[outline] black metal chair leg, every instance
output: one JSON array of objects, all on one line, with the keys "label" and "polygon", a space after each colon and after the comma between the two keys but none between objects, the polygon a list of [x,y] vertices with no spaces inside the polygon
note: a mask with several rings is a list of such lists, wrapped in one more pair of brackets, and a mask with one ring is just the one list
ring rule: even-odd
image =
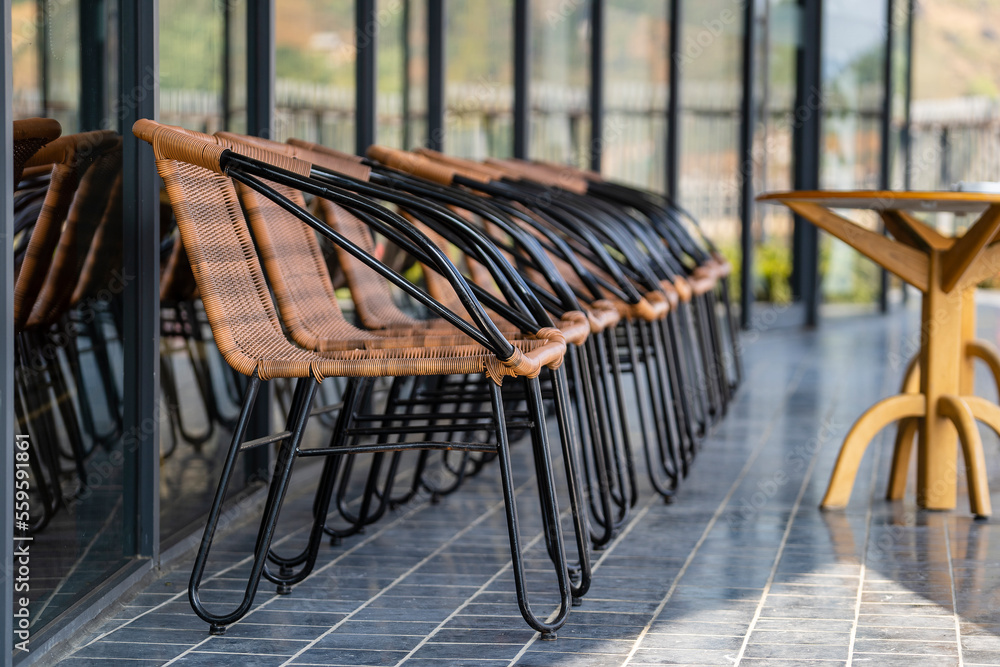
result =
[{"label": "black metal chair leg", "polygon": [[729,280],[729,276],[726,276],[720,281],[725,314],[728,325],[733,360],[734,372],[734,376],[733,389],[739,387],[742,382],[743,375],[742,352],[742,348],[739,339],[739,324],[732,307]]},{"label": "black metal chair leg", "polygon": [[[592,578],[589,543],[588,520],[586,514],[586,506],[581,497],[581,488],[579,454],[577,446],[579,441],[577,428],[572,415],[568,380],[565,368],[551,371],[554,407],[559,427],[560,441],[570,497],[571,508],[577,551],[579,579],[578,583],[571,582],[571,593],[574,606],[589,590]],[[535,392],[531,392],[528,399],[533,401]]]},{"label": "black metal chair leg", "polygon": [[[646,401],[641,400],[644,393],[639,376],[640,371],[645,378],[654,429],[652,442],[647,438],[644,449],[649,479],[655,491],[667,501],[672,499],[676,490],[678,481],[678,465],[674,450],[677,436],[675,418],[672,413],[667,414],[667,399],[662,390],[666,379],[662,378],[657,382],[658,371],[651,368],[652,356],[648,354],[648,343],[645,327],[638,327],[638,334],[646,363],[641,365],[635,338],[635,329],[630,323],[626,323],[626,334],[633,371],[636,393],[640,407],[640,415],[646,414]],[[667,475],[670,484],[661,483],[656,469],[663,470]],[[648,434],[648,425],[643,423],[643,431]],[[656,452],[656,461],[652,456]]]},{"label": "black metal chair leg", "polygon": [[[638,493],[632,444],[631,431],[627,403],[625,399],[619,353],[616,336],[613,330],[605,330],[604,335],[608,344],[612,376],[619,418],[618,420],[622,436],[622,449],[621,453],[624,458],[626,478],[628,485],[628,506],[633,507],[638,503]],[[623,497],[627,494],[623,489]]]},{"label": "black metal chair leg", "polygon": [[[266,578],[282,587],[287,587],[302,581],[313,569],[325,531],[325,527],[341,466],[346,457],[338,455],[325,456],[324,468],[314,497],[313,510],[313,523],[307,545],[303,551],[293,557],[281,557],[273,549],[268,552],[268,560],[280,566],[279,574],[275,574],[267,567],[263,573]],[[344,446],[348,439],[346,432],[352,423],[366,391],[367,380],[350,379],[344,391],[342,402],[343,406],[339,413],[329,446],[335,448]],[[292,568],[300,565],[304,565],[297,573]],[[282,592],[286,592],[287,588],[282,588]]]},{"label": "black metal chair leg", "polygon": [[[548,622],[541,619],[531,611],[526,587],[524,567],[511,466],[510,449],[505,423],[502,391],[500,386],[490,383],[491,399],[494,417],[501,481],[504,498],[516,594],[521,615],[531,627],[542,634],[542,640],[555,639],[557,630],[566,622],[571,606],[569,576],[565,561],[555,567],[560,597],[560,604],[553,620]],[[547,518],[548,523],[554,527],[555,554],[564,554],[557,506],[548,460],[548,446],[543,426],[540,430],[542,437],[536,446],[541,452],[540,461],[544,461],[542,477],[543,483],[537,493],[552,500],[541,502],[542,510],[556,513]],[[531,416],[544,425],[544,413],[540,412]],[[536,378],[529,382],[537,382]]]},{"label": "black metal chair leg", "polygon": [[209,624],[212,634],[223,634],[226,626],[242,618],[252,605],[267,558],[282,502],[288,487],[297,448],[302,436],[317,383],[311,378],[300,379],[290,420],[290,436],[285,439],[279,449],[271,481],[272,486],[261,520],[254,552],[253,564],[242,601],[235,609],[227,613],[211,613],[201,601],[199,591],[212,542],[218,525],[226,493],[261,382],[255,375],[248,385],[230,449],[223,467],[222,473],[195,562],[189,584],[189,599],[195,612]]},{"label": "black metal chair leg", "polygon": [[623,445],[618,427],[621,418],[615,420],[615,415],[620,412],[616,405],[616,394],[612,386],[614,380],[608,381],[610,373],[608,354],[603,337],[595,336],[597,364],[602,380],[600,389],[597,393],[599,409],[606,418],[610,438],[602,443],[605,452],[609,477],[611,497],[618,509],[614,523],[616,528],[625,523],[629,509],[628,488],[624,460],[622,453]]},{"label": "black metal chair leg", "polygon": [[[614,504],[612,498],[607,449],[611,438],[609,433],[603,394],[599,387],[602,383],[599,366],[596,362],[597,351],[592,338],[588,338],[584,347],[580,348],[581,362],[581,375],[584,380],[584,389],[588,412],[592,426],[592,448],[589,450],[593,459],[593,468],[598,490],[599,509],[592,501],[591,506],[591,516],[601,531],[592,534],[592,542],[595,549],[601,548],[611,540],[615,531]],[[584,451],[584,464],[589,478],[590,466]]]},{"label": "black metal chair leg", "polygon": [[689,393],[686,388],[690,385],[690,380],[685,368],[684,338],[679,331],[676,315],[670,314],[665,322],[661,322],[659,330],[652,330],[652,343],[658,359],[662,359],[660,367],[666,367],[670,385],[669,389],[665,388],[673,397],[675,409],[683,418],[682,423],[684,427],[682,432],[683,446],[681,459],[682,465],[682,476],[686,478],[688,453],[694,450],[698,439],[697,430],[698,417],[694,413],[694,404],[689,400]]}]

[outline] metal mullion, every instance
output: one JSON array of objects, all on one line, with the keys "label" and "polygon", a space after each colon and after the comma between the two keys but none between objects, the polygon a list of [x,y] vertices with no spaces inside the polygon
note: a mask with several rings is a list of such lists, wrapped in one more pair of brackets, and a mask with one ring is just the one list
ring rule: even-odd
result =
[{"label": "metal mullion", "polygon": [[367,148],[375,142],[376,122],[376,83],[377,65],[376,58],[379,27],[376,12],[376,0],[355,0],[356,61],[355,66],[356,75],[355,84],[355,150],[358,155],[364,155]]},{"label": "metal mullion", "polygon": [[402,118],[402,148],[407,150],[412,147],[411,125],[411,114],[410,97],[412,85],[410,70],[410,62],[412,58],[412,47],[410,37],[410,25],[412,14],[410,0],[404,0],[403,7],[402,21],[403,27],[401,36],[402,66],[402,106],[401,110]]},{"label": "metal mullion", "polygon": [[[246,51],[247,131],[250,135],[271,138],[274,132],[274,96],[275,58],[274,37],[275,15],[274,2],[267,0],[246,3]],[[272,432],[272,389],[270,383],[266,383],[256,400],[248,428],[248,437],[253,438],[265,437]],[[270,458],[268,449],[262,447],[250,451],[244,458],[244,474],[248,483],[265,476],[269,468]]]},{"label": "metal mullion", "polygon": [[[0,303],[0,437],[3,443],[0,458],[0,487],[6,490],[0,497],[0,568],[4,576],[0,604],[5,611],[5,618],[9,618],[13,608],[13,578],[14,464],[14,450],[15,428],[13,399],[14,373],[13,291],[14,282],[13,269],[14,263],[12,242],[14,230],[13,216],[12,51],[11,0],[3,0],[3,10],[4,48],[0,57],[2,61],[4,90],[2,112],[0,119],[0,182],[4,189],[4,196],[0,200]],[[13,623],[5,623],[0,632],[0,658],[4,666],[11,666],[14,647]]]},{"label": "metal mullion", "polygon": [[591,43],[590,48],[590,112],[591,120],[589,168],[600,173],[602,160],[604,112],[604,0],[590,0]]},{"label": "metal mullion", "polygon": [[515,0],[514,13],[514,64],[513,157],[520,159],[529,159],[530,121],[530,13],[529,0]]},{"label": "metal mullion", "polygon": [[[800,44],[797,56],[796,109],[809,111],[795,127],[793,136],[794,172],[794,188],[798,190],[814,190],[819,188],[822,108],[822,42],[823,0],[799,0],[802,14]],[[818,290],[818,251],[819,237],[817,228],[796,215],[793,239],[793,265],[792,284],[795,296],[805,303],[805,326],[815,326],[818,322],[819,295]]]},{"label": "metal mullion", "polygon": [[679,202],[679,155],[680,145],[679,128],[681,68],[681,40],[682,0],[668,0],[670,5],[669,54],[668,66],[669,70],[667,118],[666,174],[665,193],[672,202]]},{"label": "metal mullion", "polygon": [[[891,172],[891,130],[892,102],[894,97],[893,84],[893,54],[895,30],[893,23],[895,5],[894,0],[886,0],[886,14],[885,55],[883,66],[883,81],[884,91],[880,132],[881,138],[879,188],[887,191],[890,187]],[[879,312],[888,313],[889,274],[885,268],[880,268]],[[886,233],[883,226],[883,234]]]},{"label": "metal mullion", "polygon": [[247,3],[247,38],[246,42],[247,78],[247,130],[249,135],[271,138],[274,113],[274,74],[275,70],[274,51],[274,3],[267,0]]},{"label": "metal mullion", "polygon": [[157,558],[159,551],[159,298],[159,200],[160,186],[151,146],[135,137],[130,130],[135,121],[142,118],[156,118],[158,114],[158,0],[143,2],[123,0],[121,4],[120,25],[121,64],[120,97],[133,102],[122,106],[123,164],[123,271],[125,285],[123,293],[124,331],[124,422],[125,426],[123,490],[125,521],[123,554]]},{"label": "metal mullion", "polygon": [[753,300],[752,288],[753,272],[753,245],[752,228],[754,209],[753,144],[755,123],[754,113],[755,31],[756,19],[755,15],[756,3],[750,0],[744,4],[744,30],[742,54],[743,58],[742,68],[743,90],[741,105],[740,148],[739,168],[741,180],[740,215],[741,224],[740,319],[742,328],[748,327]]},{"label": "metal mullion", "polygon": [[446,22],[444,0],[427,0],[428,77],[427,130],[427,147],[439,151],[444,150],[445,120],[445,99],[446,69],[445,56]]}]

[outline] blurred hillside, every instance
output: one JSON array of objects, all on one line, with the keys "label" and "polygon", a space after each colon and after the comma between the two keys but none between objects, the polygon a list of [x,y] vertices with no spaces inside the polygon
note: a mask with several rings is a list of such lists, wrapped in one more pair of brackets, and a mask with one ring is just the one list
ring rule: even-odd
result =
[{"label": "blurred hillside", "polygon": [[914,99],[937,99],[967,96],[984,96],[1000,98],[1000,0],[917,0],[917,19],[914,41]]}]

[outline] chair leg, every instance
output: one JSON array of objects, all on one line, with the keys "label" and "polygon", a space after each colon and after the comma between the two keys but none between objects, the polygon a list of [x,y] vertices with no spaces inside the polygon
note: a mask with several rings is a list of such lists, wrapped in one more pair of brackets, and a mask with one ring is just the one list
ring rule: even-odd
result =
[{"label": "chair leg", "polygon": [[[589,339],[582,348],[570,347],[567,354],[569,365],[577,381],[577,397],[579,409],[582,413],[581,425],[585,425],[586,437],[581,449],[582,457],[582,472],[587,482],[588,497],[590,509],[590,520],[600,528],[600,532],[591,530],[591,541],[595,548],[601,548],[611,540],[614,532],[610,494],[606,467],[599,442],[601,438],[599,416],[592,379],[592,365],[589,359],[588,350]],[[591,475],[591,455],[593,459],[594,474]]]},{"label": "chair leg", "polygon": [[294,460],[309,415],[310,407],[317,384],[312,378],[300,378],[288,423],[290,435],[280,445],[272,475],[271,484],[258,531],[252,567],[242,601],[234,610],[227,613],[211,613],[201,601],[199,591],[209,553],[219,522],[227,490],[249,422],[251,412],[261,384],[259,377],[253,376],[248,384],[228,455],[225,461],[218,486],[192,572],[188,590],[190,603],[197,614],[209,624],[211,634],[224,634],[226,626],[242,618],[250,610],[264,569],[282,503],[289,484]]},{"label": "chair leg", "polygon": [[[566,622],[571,606],[569,576],[565,562],[562,557],[555,568],[559,586],[560,604],[554,620],[547,622],[537,617],[530,609],[526,587],[524,566],[520,543],[519,526],[511,465],[510,450],[505,423],[502,391],[500,386],[490,382],[491,399],[497,440],[497,448],[505,506],[515,586],[519,608],[524,619],[532,628],[541,633],[543,640],[555,639],[557,630]],[[537,459],[542,466],[539,479],[540,506],[548,526],[552,527],[551,536],[555,543],[553,551],[560,557],[564,554],[557,506],[549,462],[547,441],[543,425],[538,431],[542,436],[538,442],[532,444],[539,452]],[[544,425],[544,412],[537,412],[531,416],[540,424]],[[537,379],[530,379],[530,383],[537,383]]]},{"label": "chair leg", "polygon": [[604,352],[599,343],[599,337],[592,337],[587,339],[589,367],[591,373],[590,382],[593,398],[593,410],[599,429],[593,441],[594,470],[601,486],[602,494],[606,494],[608,511],[604,513],[604,497],[602,497],[602,513],[596,517],[598,524],[604,528],[604,534],[599,544],[595,539],[595,549],[608,542],[624,516],[624,504],[620,502],[620,495],[616,497],[613,472],[614,446],[613,425],[610,418],[610,408],[608,402],[608,387],[609,381],[606,371],[606,364],[602,363]]},{"label": "chair leg", "polygon": [[[648,473],[650,481],[655,490],[669,502],[675,493],[679,482],[679,434],[676,414],[667,389],[669,378],[661,376],[658,368],[654,367],[652,361],[658,361],[649,351],[649,343],[645,327],[641,325],[638,329],[639,340],[645,363],[642,368],[648,390],[649,403],[652,409],[655,428],[655,441],[647,443],[645,449]],[[635,388],[637,396],[645,394],[639,381],[639,355],[636,349],[635,334],[635,327],[627,323],[627,334],[635,368]],[[657,467],[666,474],[669,484],[665,485],[659,479],[656,473]],[[657,454],[658,463],[654,462],[653,451]]]},{"label": "chair leg", "polygon": [[[582,500],[581,495],[579,453],[576,445],[579,441],[570,406],[569,385],[565,369],[551,371],[553,387],[553,398],[559,430],[564,466],[568,484],[579,568],[579,583],[571,583],[571,592],[574,606],[590,589],[592,573],[591,568],[586,504]],[[533,401],[535,392],[531,392],[528,397]]]},{"label": "chair leg", "polygon": [[628,404],[625,399],[617,338],[614,330],[605,330],[604,335],[608,342],[613,383],[618,410],[618,421],[622,435],[622,454],[624,458],[626,477],[629,489],[627,494],[628,504],[632,508],[638,503],[638,494],[629,417]]},{"label": "chair leg", "polygon": [[[325,527],[341,466],[345,457],[338,455],[327,456],[313,503],[313,523],[306,548],[301,553],[289,558],[283,558],[272,550],[268,554],[268,560],[280,566],[280,570],[277,576],[266,567],[263,574],[267,579],[279,585],[279,592],[288,592],[288,587],[305,579],[313,569],[325,531]],[[343,406],[340,410],[329,447],[343,447],[348,438],[346,432],[351,425],[354,416],[366,393],[366,384],[370,381],[353,379],[349,380],[342,399]],[[292,568],[300,565],[304,565],[297,573]]]},{"label": "chair leg", "polygon": [[725,309],[725,315],[728,325],[730,336],[730,343],[732,352],[734,371],[734,380],[732,384],[733,389],[739,387],[742,382],[743,375],[742,348],[739,338],[739,325],[733,310],[730,295],[729,277],[727,276],[720,281],[723,301]]},{"label": "chair leg", "polygon": [[665,323],[661,323],[658,336],[654,338],[654,343],[658,340],[665,357],[669,359],[668,372],[672,370],[671,382],[675,396],[675,402],[685,416],[685,436],[683,454],[684,467],[683,476],[687,475],[687,464],[699,441],[704,424],[703,416],[699,415],[701,407],[694,392],[688,390],[692,383],[690,365],[691,343],[680,325],[680,315],[671,314]]},{"label": "chair leg", "polygon": [[666,321],[650,325],[650,341],[654,356],[655,367],[661,380],[661,391],[664,397],[664,412],[676,415],[679,431],[677,454],[679,466],[678,470],[682,479],[687,476],[690,457],[695,448],[696,436],[696,422],[685,386],[686,378],[683,372],[680,346],[683,340],[677,334],[676,320],[671,314]]},{"label": "chair leg", "polygon": [[608,350],[603,336],[595,336],[598,366],[601,370],[601,376],[604,380],[603,391],[598,394],[604,398],[604,413],[607,417],[611,439],[605,445],[609,463],[608,470],[612,475],[611,496],[618,507],[618,515],[615,521],[617,527],[623,524],[627,518],[631,497],[623,435],[624,429],[621,423],[623,407],[617,404],[618,396],[614,383]]}]

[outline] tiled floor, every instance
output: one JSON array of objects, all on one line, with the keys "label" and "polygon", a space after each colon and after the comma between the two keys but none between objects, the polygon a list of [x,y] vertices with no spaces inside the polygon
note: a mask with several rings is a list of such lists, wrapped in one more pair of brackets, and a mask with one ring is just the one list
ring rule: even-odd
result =
[{"label": "tiled floor", "polygon": [[[767,316],[746,337],[746,383],[726,420],[708,437],[676,502],[668,505],[644,492],[629,524],[607,550],[595,553],[594,587],[553,642],[542,642],[520,619],[514,599],[496,471],[491,468],[436,506],[421,500],[393,513],[366,533],[325,549],[317,572],[288,596],[276,596],[270,586],[258,593],[255,610],[221,637],[212,637],[187,604],[185,591],[189,562],[162,577],[96,632],[80,639],[80,648],[60,664],[70,667],[89,665],[407,665],[411,667],[481,666],[717,664],[722,665],[946,665],[1000,664],[1000,536],[995,525],[971,520],[963,483],[957,512],[917,512],[911,502],[893,505],[883,500],[892,434],[883,433],[864,459],[848,511],[821,513],[817,508],[842,437],[866,406],[895,390],[918,335],[912,314],[826,322],[819,331],[767,331]],[[536,608],[545,609],[544,545],[531,509],[533,486],[521,465],[520,508],[529,554]],[[233,602],[246,536],[221,549],[205,594],[210,600]],[[301,538],[309,504],[305,496],[285,511],[285,520],[299,531],[282,539],[286,550]],[[994,489],[1000,489],[1000,448],[992,434],[984,441]],[[982,332],[995,341],[999,309],[982,309]],[[982,395],[993,396],[994,389],[981,377]]]}]

